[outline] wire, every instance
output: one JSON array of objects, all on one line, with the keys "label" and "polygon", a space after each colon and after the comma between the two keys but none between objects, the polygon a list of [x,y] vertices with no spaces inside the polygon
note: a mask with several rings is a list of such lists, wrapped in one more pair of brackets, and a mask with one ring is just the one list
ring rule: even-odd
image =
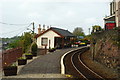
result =
[{"label": "wire", "polygon": [[19,28],[19,29],[8,32],[4,33],[1,34],[3,35],[10,34],[20,30],[22,29],[23,32],[23,28],[24,28],[24,30],[31,26],[32,23],[30,23],[27,27]]},{"label": "wire", "polygon": [[32,23],[29,25],[29,26],[19,32],[16,36],[17,36],[28,28]]},{"label": "wire", "polygon": [[19,30],[23,29],[24,28],[19,28],[19,29],[11,31],[4,33],[1,34],[3,35],[13,33]]},{"label": "wire", "polygon": [[1,22],[0,23],[0,24],[9,25],[16,25],[14,26],[18,25],[16,26],[21,25],[19,26],[24,25],[29,25],[27,24],[12,24]]}]

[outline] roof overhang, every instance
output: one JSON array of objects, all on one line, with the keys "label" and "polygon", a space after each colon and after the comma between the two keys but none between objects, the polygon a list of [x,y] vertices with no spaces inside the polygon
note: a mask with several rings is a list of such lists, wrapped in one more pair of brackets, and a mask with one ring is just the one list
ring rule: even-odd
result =
[{"label": "roof overhang", "polygon": [[42,33],[35,36],[35,38],[39,38],[37,37],[41,36],[47,32],[51,30],[57,34],[61,37],[63,38],[64,36],[60,34],[51,28],[48,29]]},{"label": "roof overhang", "polygon": [[108,16],[103,19],[105,20],[109,20],[113,18],[115,19],[115,13],[114,15]]}]

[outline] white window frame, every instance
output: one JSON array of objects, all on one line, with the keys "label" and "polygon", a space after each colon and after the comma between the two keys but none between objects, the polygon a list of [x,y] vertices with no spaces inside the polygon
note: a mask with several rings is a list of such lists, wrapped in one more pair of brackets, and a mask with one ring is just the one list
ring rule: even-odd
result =
[{"label": "white window frame", "polygon": [[41,45],[43,46],[47,46],[48,44],[48,38],[44,37],[42,38],[41,39]]}]

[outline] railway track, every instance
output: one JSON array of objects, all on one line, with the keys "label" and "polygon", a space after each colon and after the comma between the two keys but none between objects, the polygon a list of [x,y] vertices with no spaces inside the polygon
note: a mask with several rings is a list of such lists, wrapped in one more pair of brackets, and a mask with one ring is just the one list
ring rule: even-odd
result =
[{"label": "railway track", "polygon": [[82,62],[81,58],[81,54],[88,50],[90,48],[87,47],[85,48],[79,49],[71,52],[66,55],[65,56],[63,60],[64,61],[65,69],[65,74],[68,74],[73,75],[73,78],[77,78],[87,80],[105,80],[105,79],[90,69]]}]

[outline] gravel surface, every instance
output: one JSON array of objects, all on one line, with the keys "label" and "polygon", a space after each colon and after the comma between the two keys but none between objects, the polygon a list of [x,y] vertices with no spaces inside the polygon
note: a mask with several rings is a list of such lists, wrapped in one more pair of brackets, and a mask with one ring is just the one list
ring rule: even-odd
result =
[{"label": "gravel surface", "polygon": [[95,72],[102,76],[102,77],[115,80],[115,79],[119,80],[118,77],[118,75],[116,71],[112,69],[108,68],[105,66],[95,61],[94,62],[90,56],[92,55],[90,55],[90,51],[85,52],[82,56],[83,60],[83,61],[87,66]]}]

